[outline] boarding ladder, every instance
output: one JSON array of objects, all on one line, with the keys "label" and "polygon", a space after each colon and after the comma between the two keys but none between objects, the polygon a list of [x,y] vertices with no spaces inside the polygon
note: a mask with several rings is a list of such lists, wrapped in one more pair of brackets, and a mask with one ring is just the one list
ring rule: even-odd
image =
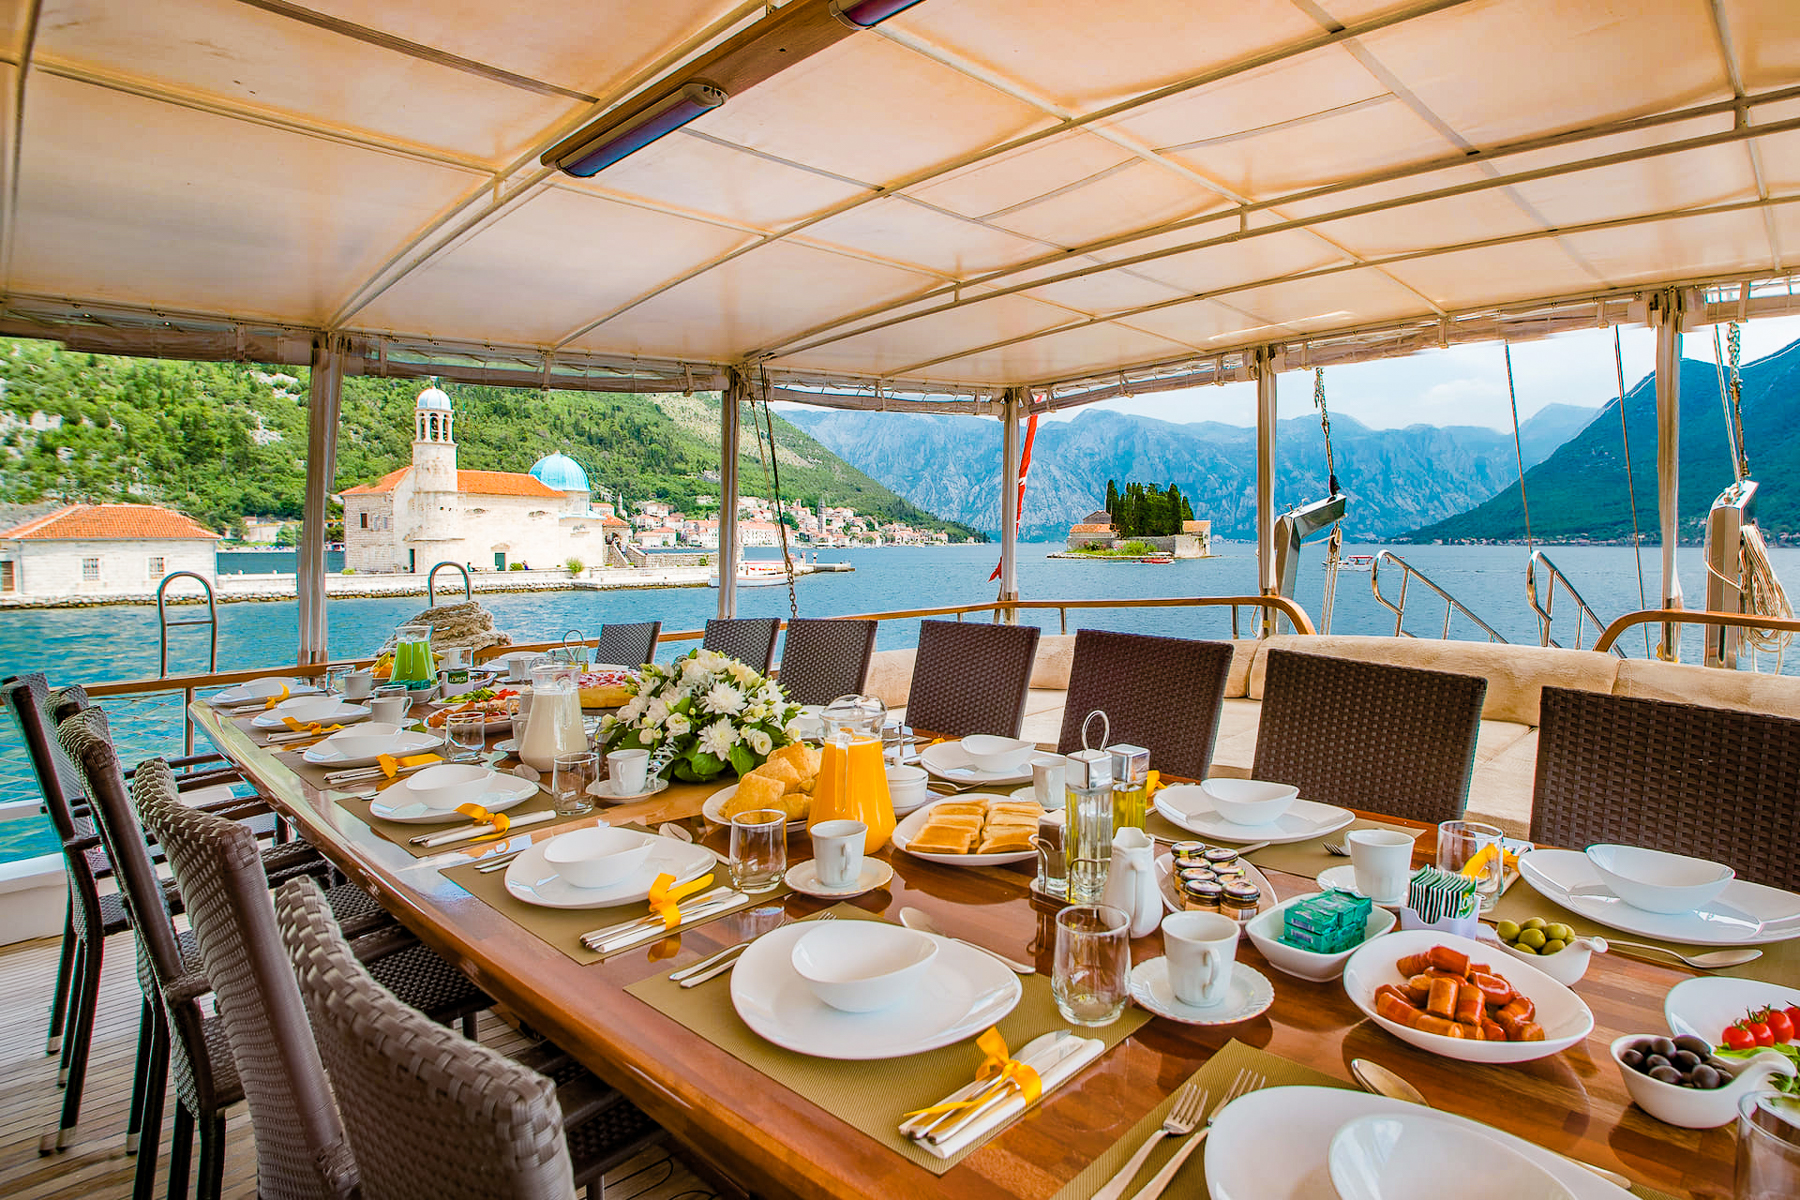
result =
[{"label": "boarding ladder", "polygon": [[[1585,601],[1564,573],[1541,551],[1533,551],[1528,561],[1526,573],[1526,586],[1529,604],[1537,616],[1540,627],[1540,646],[1562,648],[1562,644],[1553,637],[1553,612],[1558,589],[1565,591],[1576,608],[1574,650],[1582,649],[1585,630],[1588,624],[1593,625],[1597,638],[1608,627]],[[1540,604],[1538,581],[1540,573],[1546,579],[1546,590]],[[1610,650],[1615,655],[1623,659],[1626,653],[1615,643]]]},{"label": "boarding ladder", "polygon": [[[1377,554],[1371,569],[1371,588],[1376,601],[1396,615],[1394,636],[1418,637],[1403,628],[1409,585],[1414,578],[1444,601],[1446,605],[1441,639],[1448,640],[1453,616],[1460,613],[1484,632],[1491,642],[1506,643],[1506,638],[1423,572],[1389,550],[1383,550]],[[1385,563],[1402,572],[1397,598],[1393,600],[1384,595],[1380,586],[1381,572]]]},{"label": "boarding ladder", "polygon": [[428,573],[428,608],[436,608],[435,578],[440,571],[447,568],[462,573],[465,603],[473,601],[472,580],[467,568],[462,564],[446,560],[435,564]]},{"label": "boarding ladder", "polygon": [[[164,575],[155,593],[159,628],[159,678],[168,677],[169,630],[181,627],[206,627],[209,631],[209,655],[206,673],[211,674],[217,672],[218,630],[216,600],[212,583],[200,574],[185,569]],[[203,590],[206,612],[205,617],[171,618],[168,612],[167,594],[170,585],[184,578],[197,581]],[[194,750],[194,733],[192,721],[186,719],[184,710],[184,754],[192,754]],[[193,688],[188,688],[183,699],[191,704],[193,698]]]}]

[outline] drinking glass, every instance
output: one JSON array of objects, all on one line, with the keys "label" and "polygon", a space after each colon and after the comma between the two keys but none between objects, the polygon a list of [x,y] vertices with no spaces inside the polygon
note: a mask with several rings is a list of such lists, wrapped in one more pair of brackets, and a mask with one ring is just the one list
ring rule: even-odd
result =
[{"label": "drinking glass", "polygon": [[734,886],[749,895],[773,890],[784,876],[786,869],[786,813],[780,810],[764,809],[745,812],[732,816],[728,866]]},{"label": "drinking glass", "polygon": [[593,811],[594,801],[588,789],[599,779],[599,755],[589,751],[555,755],[553,762],[552,791],[555,802],[555,810],[559,816],[578,816]]},{"label": "drinking glass", "polygon": [[324,688],[327,693],[341,696],[344,689],[344,681],[351,668],[347,666],[332,666],[327,669],[322,678]]},{"label": "drinking glass", "polygon": [[1800,1193],[1800,1099],[1764,1090],[1740,1098],[1734,1200],[1789,1200]]},{"label": "drinking glass", "polygon": [[1058,915],[1052,987],[1057,1008],[1066,1021],[1085,1026],[1105,1026],[1119,1017],[1130,994],[1129,918],[1124,911],[1106,905],[1081,905],[1064,908]]},{"label": "drinking glass", "polygon": [[1442,870],[1466,875],[1476,880],[1476,894],[1481,912],[1491,911],[1499,901],[1504,874],[1503,830],[1490,825],[1459,820],[1440,823],[1437,841],[1437,867]]},{"label": "drinking glass", "polygon": [[485,746],[486,726],[485,714],[477,712],[451,713],[446,720],[448,758],[454,762],[473,762],[478,761]]}]

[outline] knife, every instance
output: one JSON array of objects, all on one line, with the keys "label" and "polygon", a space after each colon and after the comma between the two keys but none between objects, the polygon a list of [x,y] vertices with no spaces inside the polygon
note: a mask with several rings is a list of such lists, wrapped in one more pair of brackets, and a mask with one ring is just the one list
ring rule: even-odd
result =
[{"label": "knife", "polygon": [[680,923],[673,929],[664,928],[659,918],[657,924],[601,942],[583,942],[589,950],[602,954],[612,954],[647,942],[674,935],[700,922],[720,916],[750,902],[751,898],[739,893],[684,912]]},{"label": "knife", "polygon": [[[1072,1031],[1067,1029],[1051,1031],[1033,1039],[1020,1049],[1016,1057],[1023,1061],[1028,1060],[1045,1051],[1072,1035]],[[945,1113],[930,1117],[914,1117],[900,1126],[898,1131],[904,1135],[919,1136],[954,1114]],[[945,1098],[945,1102],[969,1099],[994,1088],[996,1084],[986,1080],[974,1080]]]},{"label": "knife", "polygon": [[[968,1126],[990,1113],[1017,1090],[1017,1083],[1007,1080],[976,1105],[952,1114],[948,1121],[937,1124],[922,1135],[924,1139],[939,1147]],[[1087,1044],[1087,1040],[1073,1035],[1072,1031],[1062,1030],[1062,1035],[1051,1046],[1029,1057],[1021,1056],[1022,1060],[1042,1077],[1064,1059],[1079,1051]]]}]

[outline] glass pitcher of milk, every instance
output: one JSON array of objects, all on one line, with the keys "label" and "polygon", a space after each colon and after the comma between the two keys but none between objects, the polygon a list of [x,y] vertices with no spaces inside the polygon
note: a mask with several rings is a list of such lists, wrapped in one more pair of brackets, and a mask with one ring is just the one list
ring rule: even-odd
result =
[{"label": "glass pitcher of milk", "polygon": [[587,748],[580,707],[577,670],[566,662],[542,661],[531,666],[532,700],[523,736],[519,740],[518,756],[525,764],[542,773],[550,772],[558,755],[576,752]]}]

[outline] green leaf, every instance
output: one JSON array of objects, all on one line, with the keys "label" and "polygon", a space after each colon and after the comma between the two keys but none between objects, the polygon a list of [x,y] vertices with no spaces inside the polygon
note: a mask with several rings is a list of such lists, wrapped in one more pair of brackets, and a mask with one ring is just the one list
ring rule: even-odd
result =
[{"label": "green leaf", "polygon": [[747,774],[758,765],[757,758],[747,746],[741,742],[732,746],[729,752],[729,759],[733,770],[741,776]]}]

